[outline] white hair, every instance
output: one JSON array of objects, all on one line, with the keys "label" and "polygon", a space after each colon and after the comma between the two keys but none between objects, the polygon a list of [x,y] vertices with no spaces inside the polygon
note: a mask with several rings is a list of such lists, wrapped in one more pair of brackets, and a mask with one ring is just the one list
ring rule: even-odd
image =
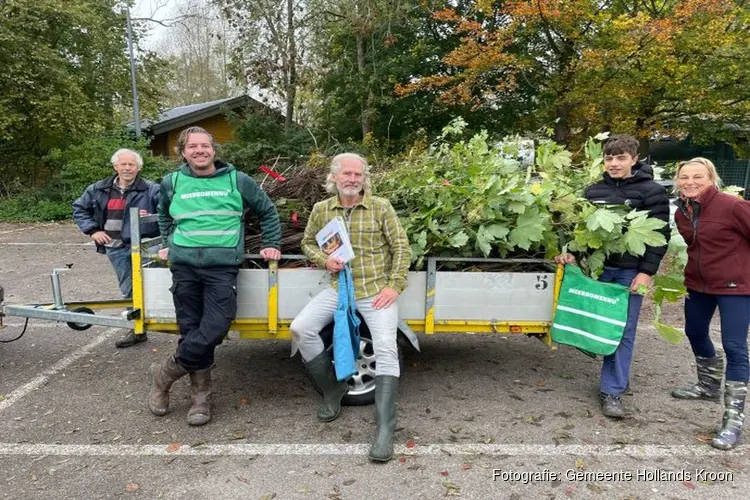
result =
[{"label": "white hair", "polygon": [[364,157],[354,153],[342,153],[334,157],[331,162],[329,174],[328,174],[324,185],[326,192],[333,194],[339,194],[333,176],[339,172],[344,161],[349,160],[357,160],[363,167],[364,180],[363,181],[363,189],[365,193],[370,193],[371,189],[371,180],[369,164]]},{"label": "white hair", "polygon": [[110,160],[113,166],[118,164],[120,155],[125,153],[129,153],[134,155],[136,159],[136,163],[139,168],[142,168],[143,164],[143,159],[139,153],[130,149],[125,148],[121,148],[114,153]]}]

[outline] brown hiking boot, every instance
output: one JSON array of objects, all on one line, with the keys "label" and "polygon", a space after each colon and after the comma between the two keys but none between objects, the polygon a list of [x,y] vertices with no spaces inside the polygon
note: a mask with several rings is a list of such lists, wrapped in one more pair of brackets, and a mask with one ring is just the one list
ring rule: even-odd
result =
[{"label": "brown hiking boot", "polygon": [[157,416],[165,415],[169,409],[169,392],[174,382],[188,373],[178,362],[171,356],[161,364],[155,363],[150,366],[149,373],[151,377],[151,385],[148,402],[151,413]]},{"label": "brown hiking boot", "polygon": [[187,418],[188,424],[194,426],[204,425],[210,421],[211,417],[211,399],[212,391],[211,368],[190,372],[191,390],[193,397],[193,404],[188,413]]},{"label": "brown hiking boot", "polygon": [[147,335],[144,331],[144,333],[137,336],[133,330],[129,330],[127,333],[115,342],[115,346],[118,348],[124,348],[132,346],[138,343],[143,342],[147,340]]}]

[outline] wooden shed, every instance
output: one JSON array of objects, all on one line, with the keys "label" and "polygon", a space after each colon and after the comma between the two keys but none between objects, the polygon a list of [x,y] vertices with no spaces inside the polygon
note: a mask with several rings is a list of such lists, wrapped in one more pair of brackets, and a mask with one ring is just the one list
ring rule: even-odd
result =
[{"label": "wooden shed", "polygon": [[149,130],[153,137],[150,148],[154,155],[176,157],[178,156],[174,149],[177,138],[182,130],[191,126],[201,126],[214,136],[216,142],[220,144],[231,141],[234,133],[233,129],[227,117],[229,111],[242,115],[246,109],[252,108],[269,110],[266,105],[246,95],[237,97],[222,99],[203,103],[177,107],[165,111],[160,114],[156,121],[145,124],[145,129]]}]

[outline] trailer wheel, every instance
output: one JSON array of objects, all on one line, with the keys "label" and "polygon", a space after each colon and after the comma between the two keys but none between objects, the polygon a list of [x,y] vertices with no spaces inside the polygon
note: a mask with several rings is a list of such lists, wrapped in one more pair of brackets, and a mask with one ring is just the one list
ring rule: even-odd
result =
[{"label": "trailer wheel", "polygon": [[[67,325],[72,329],[78,331],[84,331],[91,328],[92,324],[77,322],[67,322]],[[69,312],[83,313],[93,315],[95,314],[93,310],[89,308],[84,307],[80,307]]]},{"label": "trailer wheel", "polygon": [[[356,364],[357,371],[348,382],[350,386],[349,391],[342,401],[342,405],[353,406],[361,406],[373,404],[375,399],[375,356],[370,331],[360,315],[361,322],[360,329],[360,349]],[[326,350],[332,357],[333,327],[333,322],[319,332]],[[403,370],[402,350],[397,344],[399,363]],[[314,388],[320,394],[320,390],[313,381]]]}]

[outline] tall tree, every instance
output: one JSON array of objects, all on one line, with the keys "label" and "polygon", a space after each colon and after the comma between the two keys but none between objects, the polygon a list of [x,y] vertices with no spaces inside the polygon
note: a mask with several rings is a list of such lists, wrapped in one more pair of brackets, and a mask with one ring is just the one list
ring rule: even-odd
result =
[{"label": "tall tree", "polygon": [[[0,90],[0,155],[6,159],[0,166],[0,177],[5,181],[16,179],[23,184],[33,183],[36,173],[44,166],[43,159],[53,147],[63,147],[82,137],[94,135],[117,121],[118,111],[130,105],[130,77],[126,48],[126,25],[122,2],[115,0],[40,0],[33,2],[21,0],[7,0],[0,3]],[[158,94],[150,88],[145,93],[147,108],[155,104],[148,100]],[[149,66],[156,61],[147,59]]]},{"label": "tall tree", "polygon": [[399,0],[370,0],[366,2],[356,2],[352,0],[314,0],[310,7],[316,14],[311,20],[313,26],[312,61],[314,69],[317,113],[322,127],[340,139],[373,137],[393,144],[420,133],[435,134],[450,120],[450,115],[464,111],[464,106],[450,107],[437,107],[430,96],[422,92],[399,98],[394,91],[394,83],[408,79],[413,75],[428,74],[446,67],[440,58],[456,46],[458,38],[444,32],[443,23],[433,18],[431,14],[438,1],[424,0],[418,3]]},{"label": "tall tree", "polygon": [[719,129],[728,121],[746,125],[750,95],[750,38],[746,0],[554,0],[498,1],[476,0],[471,10],[460,12],[452,8],[437,12],[435,16],[461,35],[461,44],[443,59],[449,70],[426,75],[401,87],[403,92],[436,91],[443,101],[471,104],[475,109],[495,109],[499,113],[514,113],[518,102],[526,103],[526,111],[519,113],[519,126],[534,128],[553,123],[555,139],[562,143],[580,139],[589,133],[608,128],[635,133],[643,139],[656,132],[685,133]]},{"label": "tall tree", "polygon": [[236,30],[237,36],[231,60],[232,73],[242,85],[251,88],[258,87],[267,91],[268,99],[271,104],[278,98],[284,101],[285,117],[285,127],[288,132],[294,123],[295,107],[297,103],[297,94],[305,59],[305,41],[307,34],[306,0],[214,0],[229,21],[231,27]]},{"label": "tall tree", "polygon": [[171,77],[167,83],[165,105],[170,107],[210,101],[225,98],[239,91],[231,83],[228,67],[230,55],[230,45],[235,36],[222,12],[209,0],[181,0],[172,7],[167,29],[155,45],[155,50],[163,57],[167,58],[171,71]]}]

